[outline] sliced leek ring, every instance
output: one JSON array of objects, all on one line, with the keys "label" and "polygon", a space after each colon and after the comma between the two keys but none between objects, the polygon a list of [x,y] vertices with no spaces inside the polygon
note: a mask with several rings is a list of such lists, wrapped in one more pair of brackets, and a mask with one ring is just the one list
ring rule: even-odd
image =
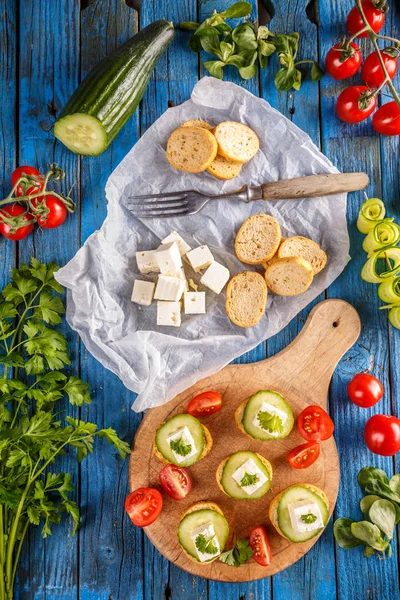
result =
[{"label": "sliced leek ring", "polygon": [[[392,277],[400,272],[400,247],[392,246],[377,251],[372,254],[364,265],[361,271],[361,278],[365,281],[371,283],[380,283],[384,280]],[[386,264],[386,269],[378,272],[378,268],[383,260]]]},{"label": "sliced leek ring", "polygon": [[367,235],[362,245],[363,250],[368,254],[369,253],[388,246],[395,246],[400,240],[400,226],[393,222],[393,219],[384,219],[377,222]]},{"label": "sliced leek ring", "polygon": [[381,199],[375,198],[370,198],[363,203],[360,209],[357,222],[357,227],[360,232],[366,235],[371,231],[376,224],[376,222],[384,219],[386,211],[384,204]]},{"label": "sliced leek ring", "polygon": [[381,300],[389,304],[400,302],[400,276],[395,276],[385,280],[379,285],[378,290],[378,295]]},{"label": "sliced leek ring", "polygon": [[400,306],[396,306],[396,307],[391,308],[388,314],[389,321],[394,328],[400,329]]}]

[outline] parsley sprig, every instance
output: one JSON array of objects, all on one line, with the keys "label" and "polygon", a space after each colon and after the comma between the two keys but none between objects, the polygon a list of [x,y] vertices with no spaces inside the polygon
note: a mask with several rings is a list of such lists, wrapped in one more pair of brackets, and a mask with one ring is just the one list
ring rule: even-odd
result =
[{"label": "parsley sprig", "polygon": [[31,265],[23,265],[13,270],[11,282],[3,289],[0,299],[0,363],[4,369],[0,382],[0,600],[11,600],[18,559],[29,526],[42,524],[42,534],[44,538],[51,533],[51,526],[60,522],[62,513],[67,512],[74,522],[73,534],[78,529],[80,519],[78,506],[68,497],[74,489],[69,473],[52,473],[52,467],[57,457],[63,454],[69,447],[76,448],[78,462],[92,452],[95,437],[104,438],[116,449],[123,459],[129,451],[129,446],[119,439],[114,429],[98,429],[96,424],[69,417],[63,423],[61,410],[55,404],[64,399],[78,407],[91,402],[88,385],[75,376],[67,376],[59,370],[70,363],[66,338],[52,326],[60,324],[65,309],[60,296],[63,289],[53,276],[58,267],[53,262],[47,266],[32,258]]},{"label": "parsley sprig", "polygon": [[177,454],[181,456],[186,456],[191,453],[192,448],[191,444],[187,444],[183,439],[183,436],[181,436],[176,440],[170,440],[170,448]]},{"label": "parsley sprig", "polygon": [[267,411],[261,411],[257,414],[257,418],[261,428],[267,431],[280,434],[283,432],[283,425],[282,420],[278,415],[273,415]]},{"label": "parsley sprig", "polygon": [[251,547],[247,538],[241,539],[236,540],[236,536],[234,539],[234,546],[229,550],[222,553],[219,558],[221,561],[230,566],[238,567],[246,562],[250,558],[252,557],[254,553]]},{"label": "parsley sprig", "polygon": [[259,478],[257,474],[252,474],[245,472],[243,477],[240,482],[240,486],[242,487],[246,487],[254,485],[259,481]]},{"label": "parsley sprig", "polygon": [[195,540],[195,544],[198,551],[204,554],[214,555],[218,553],[218,548],[215,544],[216,535],[214,535],[211,537],[207,537],[203,534],[199,534]]},{"label": "parsley sprig", "polygon": [[304,523],[308,524],[312,524],[313,523],[317,520],[317,516],[311,512],[306,514],[301,515],[301,519]]}]

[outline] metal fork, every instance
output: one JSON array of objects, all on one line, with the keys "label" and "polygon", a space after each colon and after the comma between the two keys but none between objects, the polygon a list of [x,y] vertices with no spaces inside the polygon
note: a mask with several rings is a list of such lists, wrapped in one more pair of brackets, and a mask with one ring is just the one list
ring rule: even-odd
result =
[{"label": "metal fork", "polygon": [[129,202],[125,204],[135,217],[144,219],[151,218],[159,218],[180,217],[198,213],[210,200],[239,200],[246,203],[256,200],[276,200],[318,197],[365,189],[369,182],[369,176],[364,173],[345,173],[343,174],[326,174],[314,175],[268,183],[257,186],[246,186],[235,192],[210,196],[194,190],[190,190],[128,197]]}]

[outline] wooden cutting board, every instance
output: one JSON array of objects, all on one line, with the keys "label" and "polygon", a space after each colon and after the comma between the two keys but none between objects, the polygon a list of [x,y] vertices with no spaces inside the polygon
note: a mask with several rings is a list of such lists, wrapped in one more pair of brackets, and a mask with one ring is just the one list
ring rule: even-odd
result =
[{"label": "wooden cutting board", "polygon": [[[268,520],[268,507],[273,497],[290,485],[301,483],[312,483],[324,490],[329,499],[331,515],[336,501],[339,484],[339,464],[336,446],[333,438],[322,443],[320,457],[312,467],[302,470],[293,470],[286,461],[288,451],[304,441],[295,427],[286,439],[271,441],[252,440],[240,432],[234,421],[234,411],[241,402],[259,390],[274,390],[282,394],[291,406],[295,419],[308,404],[318,404],[326,409],[329,384],[333,372],[340,358],[358,339],[360,332],[360,320],[355,308],[341,300],[326,300],[317,305],[311,312],[301,332],[289,346],[273,357],[253,364],[229,365],[214,375],[200,381],[165,405],[150,410],[144,418],[135,439],[129,467],[129,481],[131,490],[144,486],[159,487],[158,474],[164,465],[153,456],[153,445],[156,429],[163,422],[176,414],[185,412],[187,404],[194,395],[207,390],[219,391],[223,396],[223,408],[219,413],[202,419],[213,436],[213,447],[210,454],[189,469],[194,483],[192,490],[185,500],[177,502],[164,495],[163,511],[157,521],[145,529],[146,534],[159,551],[174,564],[195,575],[219,581],[232,582],[251,581],[275,574],[290,566],[304,555],[318,538],[302,544],[294,544],[278,535]],[[199,501],[212,501],[217,503],[223,511],[230,525],[229,549],[234,531],[239,538],[247,537],[254,526],[263,524],[267,527],[273,551],[273,559],[269,567],[261,567],[253,559],[238,568],[228,566],[219,561],[204,565],[193,562],[186,557],[178,544],[177,530],[181,515],[188,507]],[[257,451],[271,461],[273,468],[272,484],[268,493],[258,500],[237,501],[226,496],[219,490],[215,480],[217,465],[228,455],[239,450]]]}]

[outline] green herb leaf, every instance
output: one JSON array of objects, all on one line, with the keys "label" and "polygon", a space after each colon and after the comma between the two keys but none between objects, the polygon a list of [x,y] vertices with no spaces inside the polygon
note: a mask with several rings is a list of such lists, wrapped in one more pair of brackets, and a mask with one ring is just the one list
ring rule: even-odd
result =
[{"label": "green herb leaf", "polygon": [[181,29],[188,30],[197,30],[200,25],[200,23],[189,21],[185,22],[181,22],[179,25],[180,30]]},{"label": "green herb leaf", "polygon": [[351,519],[345,518],[340,518],[335,521],[333,530],[335,539],[341,548],[347,549],[351,549],[359,546],[363,544],[361,540],[352,533],[351,526],[356,522]]},{"label": "green herb leaf", "polygon": [[373,479],[378,480],[382,482],[387,485],[389,485],[389,481],[387,475],[383,470],[373,467],[366,467],[361,469],[358,475],[358,482],[361,488],[364,490],[366,485]]},{"label": "green herb leaf", "polygon": [[194,35],[196,36],[205,37],[214,37],[214,38],[219,36],[219,30],[214,27],[209,26],[207,27],[201,27],[195,31]]},{"label": "green herb leaf", "polygon": [[374,524],[367,521],[361,521],[357,523],[352,523],[350,527],[353,535],[364,543],[364,544],[382,552],[386,550],[388,543],[383,540],[380,529]]},{"label": "green herb leaf", "polygon": [[191,444],[184,443],[183,436],[182,436],[176,440],[170,440],[170,448],[177,454],[181,456],[186,456],[191,453],[192,448]]},{"label": "green herb leaf", "polygon": [[258,43],[258,49],[261,55],[265,57],[267,57],[271,55],[275,52],[276,49],[274,44],[269,42],[267,42],[261,39]]},{"label": "green herb leaf", "polygon": [[380,499],[380,497],[376,495],[368,495],[361,499],[360,504],[360,509],[364,516],[365,520],[369,520],[369,510],[372,505],[375,501]]},{"label": "green herb leaf", "polygon": [[225,19],[230,18],[237,18],[244,17],[250,14],[252,10],[252,5],[248,2],[241,1],[243,2],[237,2],[227,9],[218,14]]},{"label": "green herb leaf", "polygon": [[396,493],[391,489],[389,485],[380,480],[375,479],[371,479],[366,485],[364,491],[368,494],[372,494],[380,496],[382,498],[395,502],[400,505],[400,495]]},{"label": "green herb leaf", "polygon": [[204,68],[214,77],[220,79],[224,78],[223,77],[223,68],[225,65],[225,63],[221,61],[207,61],[203,63]]},{"label": "green herb leaf", "polygon": [[199,534],[195,540],[195,544],[198,551],[204,554],[208,554],[213,555],[217,554],[218,550],[217,546],[216,546],[214,541],[215,539],[215,535],[211,537],[207,538],[204,534]]},{"label": "green herb leaf", "polygon": [[311,77],[313,81],[318,81],[322,78],[324,74],[324,70],[323,69],[318,62],[314,61],[312,65],[311,72]]},{"label": "green herb leaf", "polygon": [[240,482],[240,486],[242,487],[246,487],[254,485],[259,481],[259,478],[257,474],[250,474],[246,472],[245,472],[243,477]]},{"label": "green herb leaf", "polygon": [[256,34],[252,26],[248,23],[243,23],[233,29],[232,34],[232,39],[237,45],[240,49],[251,50],[257,50],[258,44]]},{"label": "green herb leaf", "polygon": [[396,474],[390,479],[389,484],[390,489],[396,494],[400,496],[400,474]]},{"label": "green herb leaf", "polygon": [[54,325],[60,323],[61,319],[60,314],[64,314],[65,310],[64,306],[61,300],[58,296],[53,297],[50,292],[43,292],[40,296],[39,301],[39,305],[35,309],[33,315],[35,319],[40,319],[46,322]]},{"label": "green herb leaf", "polygon": [[390,541],[392,538],[396,520],[396,509],[391,501],[384,499],[379,499],[372,504],[369,510],[369,518],[381,531]]},{"label": "green herb leaf", "polygon": [[257,414],[257,418],[261,428],[267,431],[281,434],[283,431],[283,425],[282,420],[279,416],[273,415],[267,411],[261,411]]},{"label": "green herb leaf", "polygon": [[311,513],[301,515],[301,519],[304,523],[308,524],[312,524],[313,523],[317,520],[317,516],[314,514],[310,512]]},{"label": "green herb leaf", "polygon": [[69,402],[73,405],[81,406],[85,403],[88,404],[91,402],[89,390],[89,385],[83,382],[78,378],[74,376],[71,376],[63,388],[63,391],[67,394],[69,398]]},{"label": "green herb leaf", "polygon": [[208,36],[200,38],[200,42],[201,46],[204,51],[214,55],[221,59],[222,55],[220,49],[220,41],[218,36]]},{"label": "green herb leaf", "polygon": [[221,58],[223,62],[229,61],[228,60],[233,53],[234,49],[234,44],[227,43],[222,41],[220,44],[220,46]]},{"label": "green herb leaf", "polygon": [[98,438],[103,438],[104,437],[109,444],[113,445],[120,455],[123,460],[130,452],[130,446],[125,441],[120,440],[115,430],[111,428],[107,429],[103,429],[98,431]]},{"label": "green herb leaf", "polygon": [[249,544],[249,540],[245,538],[236,541],[232,549],[222,553],[219,558],[222,562],[231,566],[238,567],[252,557],[254,553],[252,549]]}]

